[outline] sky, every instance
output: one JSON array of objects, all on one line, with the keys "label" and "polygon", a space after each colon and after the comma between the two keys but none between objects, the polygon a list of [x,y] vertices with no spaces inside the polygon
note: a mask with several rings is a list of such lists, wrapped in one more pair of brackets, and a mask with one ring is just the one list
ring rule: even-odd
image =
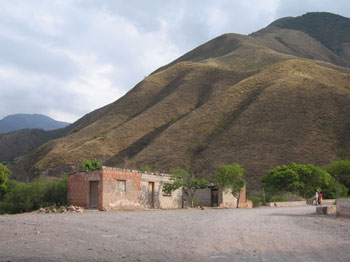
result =
[{"label": "sky", "polygon": [[326,11],[350,17],[350,0],[166,0],[0,0],[0,90],[1,94],[0,119],[7,115],[19,113],[40,113],[61,121],[73,122],[93,110],[115,101],[151,73],[159,67],[168,63],[201,44],[215,37],[225,33],[249,34],[262,28],[279,18],[287,16],[297,16],[314,11]]}]

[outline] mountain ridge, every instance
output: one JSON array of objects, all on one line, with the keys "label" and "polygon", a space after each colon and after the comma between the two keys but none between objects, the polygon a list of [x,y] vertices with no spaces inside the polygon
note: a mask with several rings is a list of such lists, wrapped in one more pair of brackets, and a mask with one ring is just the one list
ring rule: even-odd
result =
[{"label": "mountain ridge", "polygon": [[259,188],[259,179],[268,169],[294,161],[301,163],[325,164],[340,157],[350,157],[350,141],[349,137],[350,117],[350,68],[346,66],[350,61],[346,56],[342,57],[305,32],[299,30],[276,27],[296,18],[288,18],[271,25],[248,36],[235,34],[225,34],[203,44],[170,63],[156,70],[122,97],[87,120],[82,121],[62,137],[44,144],[11,166],[15,178],[24,180],[44,174],[58,176],[75,170],[82,165],[84,159],[97,159],[104,164],[133,168],[140,168],[146,164],[154,170],[168,172],[172,167],[188,168],[201,177],[214,171],[216,166],[236,162],[244,166],[250,187],[254,189]]},{"label": "mountain ridge", "polygon": [[0,120],[0,133],[6,133],[19,130],[26,129],[42,129],[47,131],[67,127],[70,123],[55,120],[45,115],[41,114],[12,114],[14,115],[9,115]]}]

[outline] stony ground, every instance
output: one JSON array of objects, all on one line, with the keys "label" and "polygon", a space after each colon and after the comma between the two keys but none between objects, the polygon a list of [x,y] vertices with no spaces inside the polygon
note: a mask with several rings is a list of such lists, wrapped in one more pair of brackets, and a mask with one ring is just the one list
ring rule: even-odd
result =
[{"label": "stony ground", "polygon": [[90,212],[79,214],[29,214],[0,216],[0,261],[285,261],[350,261],[350,219],[338,218],[331,216],[316,215],[314,206],[305,207],[245,209],[227,209],[148,211]]}]

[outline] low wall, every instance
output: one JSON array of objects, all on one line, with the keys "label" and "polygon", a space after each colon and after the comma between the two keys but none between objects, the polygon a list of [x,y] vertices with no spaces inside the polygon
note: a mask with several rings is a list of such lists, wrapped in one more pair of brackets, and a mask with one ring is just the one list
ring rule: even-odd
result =
[{"label": "low wall", "polygon": [[299,206],[303,206],[307,205],[307,203],[304,199],[304,201],[294,201],[278,202],[272,202],[266,203],[267,206],[274,207],[290,207]]},{"label": "low wall", "polygon": [[327,200],[322,200],[322,205],[335,205],[336,203],[336,199],[325,199]]},{"label": "low wall", "polygon": [[[266,206],[273,207],[289,207],[298,206],[311,205],[315,205],[313,201],[310,202],[309,200],[304,200],[300,201],[295,201],[277,202],[270,202],[266,203]],[[322,205],[335,205],[336,201],[335,199],[324,199],[326,200],[322,200]]]},{"label": "low wall", "polygon": [[336,210],[337,208],[337,216],[345,217],[349,217],[350,219],[350,199],[337,199]]},{"label": "low wall", "polygon": [[327,215],[332,214],[336,214],[336,206],[332,205],[327,205],[329,206],[316,206],[316,213],[319,214],[325,214]]}]

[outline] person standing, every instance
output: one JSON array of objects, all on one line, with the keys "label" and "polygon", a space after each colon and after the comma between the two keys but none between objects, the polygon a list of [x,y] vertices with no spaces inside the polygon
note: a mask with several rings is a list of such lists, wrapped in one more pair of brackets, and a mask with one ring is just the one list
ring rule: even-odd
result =
[{"label": "person standing", "polygon": [[318,189],[316,189],[315,194],[315,204],[317,207],[319,200],[319,193]]},{"label": "person standing", "polygon": [[319,192],[318,197],[318,204],[321,205],[322,205],[322,201],[323,195],[322,197],[322,192]]}]

